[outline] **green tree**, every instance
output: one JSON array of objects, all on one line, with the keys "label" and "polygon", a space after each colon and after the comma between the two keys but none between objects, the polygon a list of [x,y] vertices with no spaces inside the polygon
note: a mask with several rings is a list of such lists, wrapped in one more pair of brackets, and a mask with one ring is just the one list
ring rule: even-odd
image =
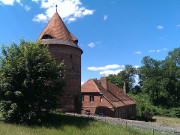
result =
[{"label": "green tree", "polygon": [[140,73],[141,83],[143,90],[143,92],[148,94],[150,97],[150,98],[154,105],[160,105],[168,107],[173,107],[180,106],[180,48],[177,48],[170,52],[169,53],[165,60],[159,61],[156,60],[146,56],[146,57],[143,58],[142,62],[142,66],[140,69]]},{"label": "green tree", "polygon": [[160,66],[161,68],[161,61],[158,61],[153,59],[149,57],[144,57],[142,61],[142,67],[140,69],[140,73],[141,83],[143,87],[143,91],[146,93],[148,93],[151,98],[151,100],[154,104],[159,102],[160,95],[160,91],[159,87],[161,82],[162,76],[163,78],[162,74]]},{"label": "green tree", "polygon": [[133,89],[133,85],[135,82],[134,76],[137,72],[136,68],[135,68],[131,65],[126,65],[124,70],[120,72],[116,75],[109,75],[108,77],[108,81],[115,84],[122,89],[123,89],[124,81],[126,84],[126,91],[128,92],[132,90]]},{"label": "green tree", "polygon": [[62,62],[58,66],[53,58],[52,58],[47,45],[42,45],[39,43],[35,43],[31,41],[27,43],[25,40],[21,40],[19,46],[12,42],[11,46],[3,45],[2,49],[2,53],[0,65],[0,99],[1,103],[0,106],[0,110],[3,116],[6,120],[10,122],[23,123],[33,123],[40,122],[47,113],[58,106],[57,95],[60,95],[65,84],[64,81],[64,63]]}]

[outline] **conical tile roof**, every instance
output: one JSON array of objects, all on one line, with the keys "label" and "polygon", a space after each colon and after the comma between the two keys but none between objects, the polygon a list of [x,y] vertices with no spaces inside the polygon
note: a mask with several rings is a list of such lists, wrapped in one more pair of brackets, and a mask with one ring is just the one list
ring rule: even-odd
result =
[{"label": "conical tile roof", "polygon": [[75,43],[79,42],[78,41],[78,39],[76,39],[76,37],[72,34],[71,34],[65,25],[58,13],[56,12],[46,26],[38,38],[37,41],[41,40],[44,37],[49,37],[59,39],[63,39],[73,41]]}]

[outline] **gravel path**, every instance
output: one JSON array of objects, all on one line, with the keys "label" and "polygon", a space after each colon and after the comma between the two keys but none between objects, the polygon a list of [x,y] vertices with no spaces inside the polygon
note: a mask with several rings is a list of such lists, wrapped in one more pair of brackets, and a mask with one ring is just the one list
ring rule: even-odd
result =
[{"label": "gravel path", "polygon": [[170,133],[174,133],[176,135],[180,135],[180,127],[170,126],[160,125],[162,124],[147,122],[149,123],[142,121],[128,120],[119,118],[105,117],[103,117],[95,115],[85,115],[70,113],[66,113],[66,115],[70,115],[80,117],[88,117],[93,118],[100,121],[105,121],[112,124],[119,124],[127,126],[139,128],[144,129],[153,130],[153,129],[157,131],[167,132]]}]

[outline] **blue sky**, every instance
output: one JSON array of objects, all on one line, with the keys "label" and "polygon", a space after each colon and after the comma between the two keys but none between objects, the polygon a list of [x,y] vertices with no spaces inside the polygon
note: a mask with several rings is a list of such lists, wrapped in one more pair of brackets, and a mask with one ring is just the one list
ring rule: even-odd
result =
[{"label": "blue sky", "polygon": [[167,56],[168,52],[180,46],[180,0],[48,0],[0,0],[0,45],[4,43],[9,45],[13,41],[19,44],[19,39],[23,37],[28,40],[36,40],[44,28],[51,17],[55,12],[55,5],[58,4],[58,12],[63,19],[70,32],[79,40],[78,44],[83,51],[82,60],[82,82],[86,81],[90,78],[100,78],[101,76],[105,76],[111,73],[116,74],[122,70],[126,64],[130,64],[134,66],[141,66],[141,61],[144,56],[149,56],[156,59],[161,60]]}]

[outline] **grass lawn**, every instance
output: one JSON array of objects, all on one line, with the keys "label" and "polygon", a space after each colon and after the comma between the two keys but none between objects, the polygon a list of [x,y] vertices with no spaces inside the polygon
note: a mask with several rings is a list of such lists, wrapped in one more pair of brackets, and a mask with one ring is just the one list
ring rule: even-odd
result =
[{"label": "grass lawn", "polygon": [[157,123],[169,126],[180,126],[180,118],[174,118],[166,117],[154,116],[153,119],[156,119],[156,123]]},{"label": "grass lawn", "polygon": [[99,122],[89,118],[80,118],[71,116],[67,116],[56,114],[52,114],[48,119],[47,117],[48,120],[41,125],[33,126],[34,127],[18,125],[5,123],[3,120],[0,120],[0,135],[84,135],[132,135],[145,135],[147,134],[142,131],[137,129],[131,128],[126,128],[119,125],[114,125],[103,122]]}]

